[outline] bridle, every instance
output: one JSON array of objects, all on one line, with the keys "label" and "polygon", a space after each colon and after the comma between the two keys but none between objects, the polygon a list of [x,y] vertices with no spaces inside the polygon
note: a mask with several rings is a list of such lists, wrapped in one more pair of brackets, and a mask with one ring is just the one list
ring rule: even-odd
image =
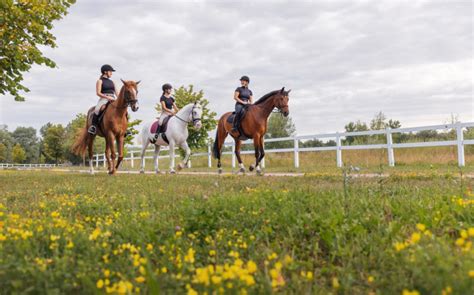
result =
[{"label": "bridle", "polygon": [[192,108],[191,110],[191,114],[192,118],[191,121],[187,121],[181,118],[177,115],[174,116],[183,122],[186,122],[184,123],[188,124],[192,122],[194,126],[195,122],[201,121],[201,118],[196,118],[194,115],[194,109],[196,108],[197,104],[195,103]]},{"label": "bridle", "polygon": [[[121,106],[114,106],[117,108],[121,109],[130,107],[134,104],[138,102],[138,99],[131,99],[131,95],[130,90],[126,89],[124,89],[124,91],[125,105]],[[138,89],[137,91],[136,90],[138,96]]]}]

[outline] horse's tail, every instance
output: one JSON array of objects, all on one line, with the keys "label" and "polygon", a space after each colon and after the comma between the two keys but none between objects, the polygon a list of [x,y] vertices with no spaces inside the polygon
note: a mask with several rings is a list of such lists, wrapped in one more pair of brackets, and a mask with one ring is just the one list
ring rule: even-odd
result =
[{"label": "horse's tail", "polygon": [[221,149],[227,135],[227,131],[225,129],[225,116],[222,116],[218,123],[218,127],[216,131],[216,135],[213,147],[213,154],[214,158],[219,159],[220,159],[221,153]]},{"label": "horse's tail", "polygon": [[85,128],[80,129],[78,133],[79,133],[74,143],[71,148],[72,152],[77,155],[84,156],[85,153],[88,147],[88,146],[93,139],[93,135],[92,137],[88,132],[87,127],[83,127]]}]

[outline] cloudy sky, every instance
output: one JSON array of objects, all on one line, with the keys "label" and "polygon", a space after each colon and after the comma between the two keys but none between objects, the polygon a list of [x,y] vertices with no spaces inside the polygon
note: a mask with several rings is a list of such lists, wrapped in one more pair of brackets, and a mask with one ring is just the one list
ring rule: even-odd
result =
[{"label": "cloudy sky", "polygon": [[101,64],[111,63],[116,69],[113,79],[119,84],[119,78],[141,80],[139,97],[141,109],[132,117],[149,121],[156,116],[154,106],[161,94],[161,85],[167,81],[175,86],[194,84],[197,89],[203,89],[212,109],[220,115],[233,108],[233,91],[239,84],[238,78],[245,74],[251,77],[250,87],[256,98],[281,87],[291,88],[290,113],[300,134],[342,131],[347,121],[358,120],[369,121],[377,111],[382,111],[390,118],[399,119],[405,127],[445,123],[453,113],[463,121],[473,121],[473,5],[471,1],[313,1],[108,1],[78,0],[64,19],[56,23],[53,33],[57,36],[58,49],[44,49],[45,54],[57,62],[58,68],[53,69],[35,66],[25,77],[25,85],[32,89],[24,103],[14,102],[10,96],[1,98],[0,123],[7,124],[10,131],[19,126],[40,127],[47,122],[66,123],[96,103],[95,86]]}]

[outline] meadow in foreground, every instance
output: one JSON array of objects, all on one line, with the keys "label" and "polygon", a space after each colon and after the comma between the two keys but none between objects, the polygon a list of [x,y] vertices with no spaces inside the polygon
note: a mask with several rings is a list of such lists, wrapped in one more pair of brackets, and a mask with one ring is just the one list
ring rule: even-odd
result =
[{"label": "meadow in foreground", "polygon": [[79,293],[84,294],[103,293],[254,294],[258,293],[331,294],[472,294],[474,290],[474,197],[470,190],[474,182],[447,175],[441,177],[399,176],[382,179],[346,179],[346,186],[341,178],[332,176],[278,177],[118,175],[114,176],[0,171],[0,293]]}]

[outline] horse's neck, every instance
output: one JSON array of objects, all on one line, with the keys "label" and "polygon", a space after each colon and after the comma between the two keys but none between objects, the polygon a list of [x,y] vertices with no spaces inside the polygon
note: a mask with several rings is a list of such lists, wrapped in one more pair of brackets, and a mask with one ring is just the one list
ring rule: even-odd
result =
[{"label": "horse's neck", "polygon": [[119,115],[124,115],[127,111],[127,105],[124,96],[124,87],[122,86],[117,99],[113,102],[111,103],[115,105],[114,111]]},{"label": "horse's neck", "polygon": [[193,105],[189,104],[183,108],[177,113],[176,113],[175,117],[179,117],[174,121],[180,125],[187,126],[188,124],[189,114],[191,111],[192,106]]},{"label": "horse's neck", "polygon": [[265,119],[267,119],[270,115],[275,107],[275,103],[274,102],[275,96],[273,96],[265,101],[261,104],[257,105],[257,107],[259,107],[264,115]]},{"label": "horse's neck", "polygon": [[[188,104],[180,110],[179,111],[176,115],[177,116],[181,119],[185,121],[187,122],[189,118],[190,113],[192,108],[192,104]],[[179,121],[183,122],[181,120]]]}]

